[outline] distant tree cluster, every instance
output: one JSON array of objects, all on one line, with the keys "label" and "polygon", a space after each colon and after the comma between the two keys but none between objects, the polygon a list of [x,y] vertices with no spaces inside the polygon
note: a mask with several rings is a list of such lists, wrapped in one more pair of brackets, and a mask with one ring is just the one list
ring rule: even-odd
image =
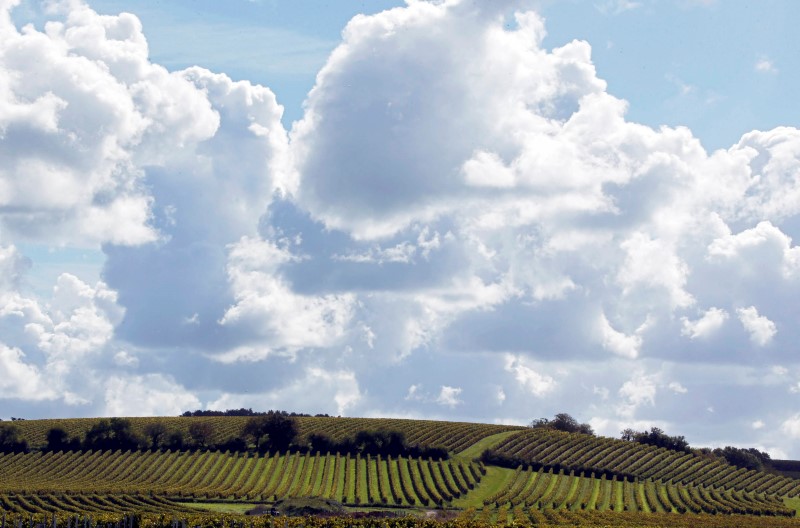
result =
[{"label": "distant tree cluster", "polygon": [[771,459],[768,453],[760,451],[754,448],[740,448],[729,446],[722,448],[717,448],[712,451],[713,455],[724,459],[730,464],[739,467],[754,470],[763,470],[771,465]]},{"label": "distant tree cluster", "polygon": [[[180,415],[182,417],[203,417],[226,416],[262,416],[271,413],[279,413],[289,417],[311,417],[311,414],[291,412],[281,411],[254,411],[250,408],[242,408],[238,409],[229,409],[224,411],[210,410],[203,410],[187,411]],[[329,417],[329,414],[316,414],[315,417]]]},{"label": "distant tree cluster", "polygon": [[530,423],[529,427],[534,428],[540,428],[549,429],[567,432],[594,435],[592,427],[587,423],[580,423],[570,415],[566,413],[559,413],[551,420],[547,418],[541,418],[534,420]]},{"label": "distant tree cluster", "polygon": [[381,456],[390,456],[419,457],[445,460],[449,458],[449,454],[444,447],[425,447],[417,445],[409,445],[403,432],[379,430],[380,431],[361,431],[351,438],[346,438],[337,442],[324,435],[318,434],[308,435],[308,447],[312,452],[317,451],[321,453],[333,453],[338,452],[342,454]]},{"label": "distant tree cluster", "polygon": [[629,428],[622,431],[621,436],[622,440],[635,442],[643,444],[650,445],[676,451],[691,452],[690,447],[684,436],[673,436],[667,435],[664,431],[657,427],[653,427],[648,431],[643,431],[639,432]]},{"label": "distant tree cluster", "polygon": [[[212,424],[205,422],[196,422],[189,425],[188,436],[181,430],[170,430],[161,422],[148,423],[143,430],[144,436],[136,433],[132,428],[130,420],[122,418],[112,418],[102,419],[93,424],[85,434],[83,440],[77,437],[70,438],[68,434],[63,428],[57,427],[51,428],[47,433],[45,450],[58,451],[97,450],[124,450],[157,449],[161,448],[177,450],[190,449],[205,449],[212,448],[231,449],[228,442],[217,445],[211,443],[215,431]],[[242,441],[233,444],[235,450],[246,450],[246,444]]]}]

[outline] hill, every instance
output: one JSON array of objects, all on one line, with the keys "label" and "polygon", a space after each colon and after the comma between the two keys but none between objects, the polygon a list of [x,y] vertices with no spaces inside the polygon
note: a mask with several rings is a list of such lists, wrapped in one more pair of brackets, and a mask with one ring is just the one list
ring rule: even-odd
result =
[{"label": "hill", "polygon": [[[715,458],[589,435],[502,425],[414,420],[316,417],[293,417],[298,433],[289,449],[264,451],[240,441],[236,450],[204,447],[139,449],[46,449],[48,431],[57,427],[80,439],[102,419],[31,420],[14,422],[19,437],[31,446],[30,452],[0,453],[0,508],[12,515],[81,513],[108,514],[135,511],[152,514],[189,515],[200,507],[219,509],[219,504],[273,504],[286,499],[315,497],[354,508],[389,508],[404,512],[443,509],[457,512],[460,519],[475,523],[556,524],[560,521],[626,525],[636,514],[654,525],[680,525],[681,515],[712,514],[717,527],[739,518],[756,519],[740,525],[799,526],[792,506],[800,495],[800,482],[782,475],[737,468]],[[206,424],[211,432],[208,444],[227,443],[233,437],[243,438],[247,416],[129,418],[130,430],[144,437],[151,424],[160,424],[160,430],[187,433],[193,424]],[[361,431],[397,431],[416,447],[444,447],[443,457],[375,454],[344,440],[355,438]],[[349,445],[352,451],[343,452],[314,450],[309,447],[316,434],[332,440],[332,445]],[[663,515],[671,516],[672,524],[662,524]],[[693,526],[712,526],[704,521],[695,521]]]}]

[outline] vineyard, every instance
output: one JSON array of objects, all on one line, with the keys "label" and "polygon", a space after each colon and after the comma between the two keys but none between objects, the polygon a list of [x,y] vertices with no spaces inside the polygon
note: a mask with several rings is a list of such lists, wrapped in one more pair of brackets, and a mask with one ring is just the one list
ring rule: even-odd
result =
[{"label": "vineyard", "polygon": [[775,496],[698,486],[666,484],[649,480],[606,479],[604,475],[599,478],[589,475],[571,473],[526,469],[519,467],[501,489],[483,500],[484,508],[514,512],[514,518],[519,517],[531,510],[567,510],[571,511],[594,510],[619,512],[666,513],[688,513],[771,515],[790,515],[783,502]]},{"label": "vineyard", "polygon": [[[434,506],[449,502],[473,489],[482,477],[482,466],[473,462],[371,457],[290,453],[263,456],[243,453],[195,452],[104,451],[92,453],[74,452],[7,454],[0,457],[0,491],[10,494],[56,494],[65,492],[107,494],[151,493],[176,498],[204,498],[256,501],[272,501],[289,497],[322,497],[353,505]],[[36,503],[20,507],[26,511],[41,511],[30,507]]]},{"label": "vineyard", "polygon": [[[800,526],[790,499],[800,494],[800,481],[776,474],[737,468],[711,457],[589,435],[509,426],[419,420],[297,417],[298,438],[289,450],[262,453],[254,449],[43,449],[49,429],[58,427],[79,438],[98,421],[93,419],[17,421],[22,436],[35,448],[29,452],[0,452],[0,509],[3,513],[2,528],[66,528],[120,528],[118,516],[136,514],[137,526],[188,528],[187,524],[220,528],[296,528],[292,519],[250,518],[224,514],[200,513],[196,506],[210,503],[254,505],[314,497],[350,507],[389,510],[401,515],[438,511],[440,520],[412,518],[369,520],[334,517],[309,521],[302,526],[333,528],[348,526],[404,528],[426,524],[431,528],[483,528],[491,525],[526,526],[683,526],[695,528],[723,526]],[[338,443],[366,431],[399,431],[414,445],[446,447],[441,459],[430,457],[311,451],[308,436],[323,435]],[[131,418],[131,429],[144,432],[149,424],[160,422],[172,430],[188,429],[191,423],[209,423],[218,441],[242,435],[248,417]]]},{"label": "vineyard", "polygon": [[[321,434],[338,441],[355,435],[358,431],[383,430],[399,431],[404,434],[409,443],[425,446],[442,447],[455,454],[467,448],[483,438],[506,431],[520,430],[524,427],[487,424],[422,420],[366,418],[299,417],[296,420],[300,436],[305,438],[312,434]],[[217,444],[239,435],[249,417],[226,416],[222,417],[165,417],[129,418],[133,431],[144,437],[147,424],[162,423],[169,431],[179,431],[187,435],[191,423],[202,422],[209,424],[213,433],[211,443]],[[69,436],[82,438],[87,430],[99,420],[94,418],[78,418],[74,419],[28,420],[14,422],[20,428],[22,437],[30,446],[40,448],[46,444],[46,434],[51,428],[59,427],[65,430]]]},{"label": "vineyard", "polygon": [[455,517],[435,518],[405,517],[377,518],[344,516],[320,517],[274,517],[270,516],[246,517],[222,514],[209,514],[185,512],[172,516],[161,513],[97,513],[93,515],[47,514],[22,515],[18,514],[3,514],[0,525],[18,528],[249,528],[489,528],[499,526],[526,528],[530,527],[593,526],[629,528],[754,528],[800,528],[800,520],[792,518],[772,517],[759,518],[755,524],[753,517],[740,515],[720,516],[689,514],[682,515],[651,513],[610,512],[557,510],[531,511],[529,515],[520,516],[504,513],[488,518],[481,512],[469,510]]},{"label": "vineyard", "polygon": [[538,429],[528,429],[509,436],[500,444],[493,448],[493,453],[509,460],[570,470],[604,472],[615,475],[670,482],[708,486],[716,488],[763,493],[794,497],[800,495],[800,481],[778,475],[735,467],[721,461],[683,452],[672,451],[662,448],[589,435],[578,435]]}]

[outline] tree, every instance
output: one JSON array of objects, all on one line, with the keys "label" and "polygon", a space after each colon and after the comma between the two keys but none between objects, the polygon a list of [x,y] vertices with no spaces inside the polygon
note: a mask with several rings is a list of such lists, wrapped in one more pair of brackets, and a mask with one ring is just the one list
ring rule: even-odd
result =
[{"label": "tree", "polygon": [[136,449],[145,444],[143,440],[133,432],[130,421],[123,418],[111,418],[110,420],[104,419],[97,421],[87,432],[84,441],[84,448],[91,449],[113,449],[132,450]]},{"label": "tree", "polygon": [[0,425],[0,452],[26,452],[28,448],[27,441],[21,438],[21,432],[18,426],[4,423]]},{"label": "tree", "polygon": [[162,422],[158,421],[147,424],[144,429],[145,435],[150,439],[151,445],[151,449],[157,449],[167,435],[167,428]]},{"label": "tree", "polygon": [[268,436],[269,421],[266,415],[251,417],[245,424],[242,430],[242,435],[245,437],[249,437],[253,439],[256,449],[260,446],[261,439]]},{"label": "tree", "polygon": [[46,435],[46,450],[55,451],[59,451],[76,450],[80,449],[80,438],[75,438],[69,439],[68,434],[63,428],[58,427],[54,427],[49,429]]},{"label": "tree", "polygon": [[195,421],[189,425],[188,431],[191,439],[196,447],[205,447],[209,444],[214,432],[214,428],[212,424],[206,421]]},{"label": "tree", "polygon": [[540,418],[532,421],[529,427],[534,428],[545,428],[567,432],[594,435],[592,427],[587,423],[580,423],[568,413],[557,413],[552,421],[546,418]]},{"label": "tree", "polygon": [[175,430],[167,434],[165,445],[168,449],[179,450],[183,449],[185,446],[185,434],[180,430]]},{"label": "tree", "polygon": [[[286,413],[279,411],[269,411],[265,415],[254,417],[248,420],[243,429],[243,434],[254,439],[256,449],[285,450],[290,446],[297,436],[298,432],[295,420]],[[267,440],[262,443],[262,439]]]},{"label": "tree", "polygon": [[667,435],[664,431],[657,427],[653,427],[648,431],[640,432],[630,429],[626,429],[621,432],[621,437],[623,440],[632,441],[643,444],[652,445],[675,451],[690,452],[690,447],[684,436],[673,436]]},{"label": "tree", "polygon": [[770,464],[771,459],[768,453],[760,451],[754,448],[739,448],[727,446],[722,449],[718,448],[713,450],[714,455],[725,459],[729,464],[748,469],[757,470],[762,470],[765,466]]}]

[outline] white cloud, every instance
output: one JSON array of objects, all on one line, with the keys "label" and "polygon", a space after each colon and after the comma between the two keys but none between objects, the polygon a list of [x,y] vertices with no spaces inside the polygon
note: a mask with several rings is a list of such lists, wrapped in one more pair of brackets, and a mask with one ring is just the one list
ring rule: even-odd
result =
[{"label": "white cloud", "polygon": [[550,376],[538,372],[528,365],[522,356],[516,356],[509,354],[505,358],[505,370],[513,374],[514,378],[523,389],[537,397],[542,397],[554,390],[558,385],[555,379]]},{"label": "white cloud", "polygon": [[604,348],[619,356],[635,359],[638,355],[643,341],[640,335],[628,335],[613,328],[605,315],[601,313],[599,319],[598,324],[601,337],[601,341]]},{"label": "white cloud", "polygon": [[200,399],[168,376],[160,374],[148,374],[141,376],[121,377],[113,376],[105,381],[105,399],[104,416],[176,416],[188,410],[194,410],[201,407]]},{"label": "white cloud", "polygon": [[[800,288],[800,251],[794,243],[800,211],[800,130],[789,127],[747,133],[731,148],[708,152],[687,127],[651,128],[626,120],[627,102],[612,96],[596,72],[588,42],[574,41],[555,49],[543,48],[544,22],[536,13],[517,13],[516,24],[503,24],[519,3],[463,1],[421,2],[353,20],[317,79],[303,118],[288,136],[281,123],[282,109],[271,90],[197,67],[171,72],[150,62],[140,22],[132,15],[100,16],[79,2],[63,3],[46,30],[15,30],[6,17],[0,28],[0,132],[7,150],[0,173],[0,321],[6,371],[38,377],[36,394],[81,407],[81,413],[101,412],[105,393],[123,411],[122,397],[102,382],[110,378],[150,384],[156,393],[173,390],[193,406],[202,397],[218,407],[268,406],[314,412],[403,414],[423,405],[447,417],[467,407],[435,404],[469,395],[487,395],[467,411],[472,418],[489,419],[502,401],[504,420],[529,421],[531,400],[543,407],[554,392],[610,430],[624,424],[673,425],[669,398],[655,410],[657,390],[703,394],[699,413],[726,389],[736,393],[748,422],[765,415],[763,391],[791,384],[738,363],[758,360],[794,365]],[[65,248],[101,245],[107,257],[101,285],[62,277],[51,300],[24,294],[27,268],[41,266],[30,241]],[[23,406],[35,397],[29,388],[7,380],[4,404]],[[443,385],[434,372],[459,361],[460,386]],[[726,322],[735,312],[753,341]],[[661,421],[633,420],[645,412],[667,416]],[[607,417],[589,402],[608,398]],[[697,89],[674,78],[677,88],[696,96]],[[156,403],[143,399],[134,407],[155,412]],[[589,369],[604,387],[583,384]],[[162,373],[138,374],[138,370],[162,366]],[[612,2],[608,9],[633,7],[631,2]],[[748,353],[769,342],[775,345],[757,355]],[[726,420],[722,408],[706,422]],[[214,379],[195,375],[208,367]]]},{"label": "white cloud", "polygon": [[617,15],[630,10],[636,9],[642,6],[642,2],[639,2],[631,0],[605,0],[594,5],[603,14]]},{"label": "white cloud", "polygon": [[423,398],[420,393],[421,385],[417,384],[412,384],[409,388],[407,393],[404,399],[408,401],[411,400],[419,400]]},{"label": "white cloud", "polygon": [[236,394],[226,393],[208,405],[208,409],[217,410],[245,407],[281,409],[294,409],[302,412],[327,413],[343,415],[356,408],[364,397],[354,372],[347,370],[336,370],[313,366],[305,367],[300,376],[284,385],[266,393],[246,394]]},{"label": "white cloud", "polygon": [[137,357],[124,350],[123,350],[116,353],[113,358],[115,364],[125,367],[134,367],[138,365],[139,361]]},{"label": "white cloud", "polygon": [[654,406],[658,384],[656,375],[647,375],[641,372],[635,375],[621,386],[618,393],[622,401],[617,407],[617,413],[621,416],[628,419],[633,418],[638,408],[644,405]]},{"label": "white cloud", "polygon": [[756,62],[754,66],[755,71],[760,73],[775,74],[779,72],[775,65],[773,61],[767,57],[760,57]]},{"label": "white cloud", "polygon": [[[267,241],[244,238],[230,248],[228,271],[237,304],[228,309],[220,322],[224,325],[245,326],[250,331],[263,338],[263,354],[245,359],[256,359],[273,351],[293,353],[301,348],[331,346],[340,342],[352,317],[354,296],[350,294],[315,296],[295,294],[279,273],[280,265],[296,259],[286,249],[282,249]],[[243,358],[238,353],[234,352],[221,356],[222,361],[230,361]]]},{"label": "white cloud", "polygon": [[683,385],[678,382],[673,381],[669,383],[667,387],[674,392],[678,394],[684,394],[688,392],[688,388],[687,390]]},{"label": "white cloud", "polygon": [[761,420],[757,420],[753,422],[752,421],[751,427],[756,430],[764,429],[763,428],[767,425]]},{"label": "white cloud", "polygon": [[681,334],[690,337],[691,339],[706,338],[717,332],[723,325],[730,315],[723,309],[712,307],[705,312],[699,319],[692,321],[685,317],[680,318],[683,326]]},{"label": "white cloud", "polygon": [[750,340],[755,344],[762,347],[770,343],[776,334],[777,330],[775,323],[764,316],[759,315],[758,310],[753,306],[737,309],[737,314],[741,323],[750,335]]},{"label": "white cloud", "polygon": [[796,414],[783,421],[780,428],[782,432],[788,436],[793,439],[800,439],[800,414]]},{"label": "white cloud", "polygon": [[58,393],[53,390],[51,382],[47,378],[36,366],[25,362],[25,354],[17,348],[10,348],[0,342],[0,398],[8,398],[24,400],[52,400],[58,398]]},{"label": "white cloud", "polygon": [[436,401],[439,405],[451,407],[452,408],[464,402],[458,398],[463,390],[458,387],[452,387],[444,385],[441,389]]},{"label": "white cloud", "polygon": [[592,393],[600,397],[600,399],[604,401],[609,399],[610,394],[610,390],[606,387],[600,387],[594,386],[592,390]]}]

